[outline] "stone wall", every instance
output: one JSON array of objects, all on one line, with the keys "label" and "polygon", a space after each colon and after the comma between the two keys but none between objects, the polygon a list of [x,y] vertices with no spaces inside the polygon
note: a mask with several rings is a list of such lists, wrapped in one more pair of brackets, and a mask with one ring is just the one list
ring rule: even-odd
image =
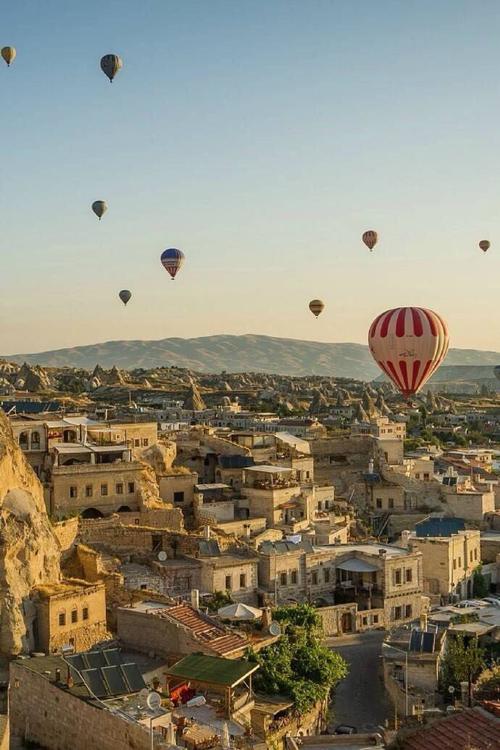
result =
[{"label": "stone wall", "polygon": [[[16,662],[10,664],[11,687],[10,696],[10,713],[11,739],[18,742],[26,738],[52,750],[87,750],[94,748],[104,750],[150,750],[149,732],[146,728],[130,721],[126,721],[118,715],[98,708],[76,697],[54,685],[45,677]],[[155,741],[154,750],[165,747],[163,743]]]},{"label": "stone wall", "polygon": [[56,523],[52,525],[53,532],[59,544],[62,554],[68,552],[74,545],[78,535],[79,527],[79,521],[78,516],[67,520]]}]

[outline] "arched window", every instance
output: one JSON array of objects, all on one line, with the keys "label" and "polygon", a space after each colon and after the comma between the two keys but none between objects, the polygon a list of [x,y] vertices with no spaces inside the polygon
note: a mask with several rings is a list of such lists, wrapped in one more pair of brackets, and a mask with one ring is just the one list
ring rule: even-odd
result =
[{"label": "arched window", "polygon": [[28,450],[29,448],[29,440],[28,433],[26,432],[22,432],[19,436],[19,445],[22,450]]},{"label": "arched window", "polygon": [[58,614],[58,623],[60,627],[64,627],[66,624],[66,614],[65,610],[61,610]]},{"label": "arched window", "polygon": [[35,431],[31,433],[31,446],[32,450],[39,450],[40,448],[40,433],[36,431]]}]

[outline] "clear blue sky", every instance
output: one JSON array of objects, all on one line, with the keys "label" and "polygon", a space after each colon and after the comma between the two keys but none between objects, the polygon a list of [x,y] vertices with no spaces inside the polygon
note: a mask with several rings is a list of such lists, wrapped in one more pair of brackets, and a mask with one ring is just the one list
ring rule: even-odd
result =
[{"label": "clear blue sky", "polygon": [[[452,346],[500,350],[500,4],[495,0],[51,0],[17,0],[0,8],[0,45],[14,45],[19,55],[10,70],[0,60],[0,249],[0,353],[32,351],[121,338],[155,338],[248,332],[317,340],[365,342],[370,321],[385,308],[412,303],[436,309],[449,323]],[[159,254],[168,245],[183,248],[188,259],[174,284],[159,265]],[[99,58],[109,51],[121,54],[125,66],[111,86],[99,69]],[[379,231],[380,243],[371,255],[361,244],[360,234],[369,227]],[[89,209],[93,199],[107,199],[110,209],[100,224]],[[312,297],[322,297],[328,307],[318,321],[305,308]],[[116,298],[117,292],[125,286],[135,294],[127,309]],[[485,256],[476,243],[486,237],[493,243]]]}]

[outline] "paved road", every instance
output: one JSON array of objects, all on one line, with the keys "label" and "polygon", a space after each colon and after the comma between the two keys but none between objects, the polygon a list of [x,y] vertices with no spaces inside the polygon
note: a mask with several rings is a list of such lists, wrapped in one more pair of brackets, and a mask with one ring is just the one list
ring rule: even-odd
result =
[{"label": "paved road", "polygon": [[392,717],[393,710],[383,685],[380,655],[384,633],[375,631],[362,634],[328,640],[328,645],[343,656],[350,666],[349,676],[338,686],[332,708],[334,716],[332,725],[345,724],[354,725],[359,731],[373,731],[387,719]]}]

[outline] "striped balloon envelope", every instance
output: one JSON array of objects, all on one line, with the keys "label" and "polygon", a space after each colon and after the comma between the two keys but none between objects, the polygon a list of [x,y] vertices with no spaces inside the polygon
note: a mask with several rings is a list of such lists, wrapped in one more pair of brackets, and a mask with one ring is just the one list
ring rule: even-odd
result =
[{"label": "striped balloon envelope", "polygon": [[174,280],[177,273],[183,264],[185,259],[185,255],[181,250],[174,248],[167,248],[161,255],[161,263],[173,279]]},{"label": "striped balloon envelope", "polygon": [[449,343],[449,337],[446,324],[439,315],[430,310],[416,307],[402,307],[383,312],[374,320],[369,330],[368,341],[371,353],[378,365],[406,398],[418,392],[440,365],[447,354]]}]

